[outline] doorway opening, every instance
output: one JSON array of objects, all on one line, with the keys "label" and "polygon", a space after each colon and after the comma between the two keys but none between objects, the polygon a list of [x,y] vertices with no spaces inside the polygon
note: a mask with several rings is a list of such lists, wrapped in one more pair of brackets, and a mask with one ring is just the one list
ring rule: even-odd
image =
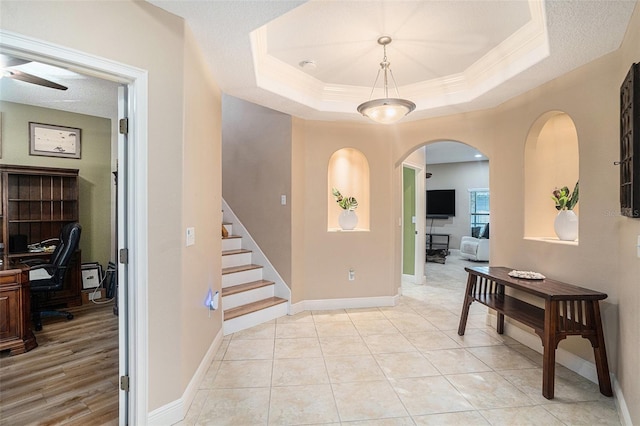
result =
[{"label": "doorway opening", "polygon": [[[429,283],[428,265],[445,263],[454,256],[464,258],[460,252],[462,239],[477,234],[478,222],[489,223],[489,212],[481,209],[484,204],[473,203],[472,195],[489,194],[489,158],[477,149],[462,142],[447,140],[428,141],[410,153],[403,161],[403,212],[411,205],[411,198],[415,193],[415,216],[403,214],[403,228],[402,280],[414,284]],[[413,184],[406,174],[406,167],[413,167],[415,171]],[[414,275],[407,274],[407,265],[415,264]],[[415,237],[415,252],[410,252],[412,232]],[[483,247],[488,247],[488,241],[484,241]],[[412,185],[413,189],[407,192],[407,188]],[[478,192],[481,188],[485,192]]]},{"label": "doorway opening", "polygon": [[117,137],[117,211],[115,215],[118,226],[113,252],[117,254],[118,288],[118,334],[119,358],[117,383],[128,383],[128,391],[118,390],[119,424],[134,424],[146,421],[147,391],[147,313],[145,304],[147,289],[146,273],[147,267],[146,221],[147,215],[147,169],[147,76],[146,71],[46,42],[7,32],[0,31],[0,52],[9,56],[56,66],[82,74],[106,80],[121,86],[117,100],[119,110],[115,122],[123,118],[128,118],[128,132]]}]

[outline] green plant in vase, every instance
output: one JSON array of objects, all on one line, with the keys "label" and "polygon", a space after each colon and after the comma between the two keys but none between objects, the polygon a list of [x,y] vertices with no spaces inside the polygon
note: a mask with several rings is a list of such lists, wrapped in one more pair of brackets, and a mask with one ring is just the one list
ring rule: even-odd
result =
[{"label": "green plant in vase", "polygon": [[565,241],[575,241],[578,236],[578,218],[573,209],[577,205],[579,198],[579,183],[577,181],[573,191],[569,191],[568,187],[564,187],[560,189],[555,189],[552,194],[552,199],[554,200],[556,209],[559,211],[554,222],[554,229],[559,239]]},{"label": "green plant in vase", "polygon": [[332,193],[337,203],[343,210],[338,219],[339,224],[343,230],[352,230],[357,226],[358,218],[354,211],[358,206],[358,202],[355,197],[344,197],[339,190],[334,187],[332,189]]},{"label": "green plant in vase", "polygon": [[566,185],[560,189],[556,188],[553,192],[551,198],[554,200],[556,209],[559,210],[572,210],[578,202],[579,198],[579,183],[577,181],[573,191],[571,193]]},{"label": "green plant in vase", "polygon": [[332,190],[332,194],[340,207],[344,210],[355,210],[358,206],[357,200],[353,197],[345,197],[341,194],[339,190],[334,187]]}]

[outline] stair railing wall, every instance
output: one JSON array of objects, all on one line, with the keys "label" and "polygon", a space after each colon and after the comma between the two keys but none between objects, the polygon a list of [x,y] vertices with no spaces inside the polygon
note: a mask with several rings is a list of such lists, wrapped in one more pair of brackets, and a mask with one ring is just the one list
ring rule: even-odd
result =
[{"label": "stair railing wall", "polygon": [[290,289],[247,230],[224,199],[222,199],[223,218],[223,222],[228,223],[232,223],[233,229],[233,234],[243,237],[243,248],[252,251],[252,262],[263,266],[263,278],[274,282],[275,286],[274,290],[275,296],[287,299],[287,312],[290,313],[291,293]]}]

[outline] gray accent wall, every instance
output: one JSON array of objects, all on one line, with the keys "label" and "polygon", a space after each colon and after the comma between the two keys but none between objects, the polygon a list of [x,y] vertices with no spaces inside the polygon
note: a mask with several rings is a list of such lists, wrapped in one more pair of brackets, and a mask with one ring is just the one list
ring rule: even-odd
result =
[{"label": "gray accent wall", "polygon": [[[238,217],[286,283],[291,287],[291,243],[292,120],[291,116],[226,95],[222,98],[222,189],[223,197]],[[281,195],[287,196],[286,205],[281,204]]]}]

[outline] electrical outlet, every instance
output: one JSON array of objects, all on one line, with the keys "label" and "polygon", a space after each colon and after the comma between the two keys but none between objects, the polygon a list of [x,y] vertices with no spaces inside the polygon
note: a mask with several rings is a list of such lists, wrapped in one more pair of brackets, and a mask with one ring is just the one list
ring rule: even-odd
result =
[{"label": "electrical outlet", "polygon": [[352,268],[350,268],[348,273],[348,277],[349,281],[354,281],[355,279],[355,270]]},{"label": "electrical outlet", "polygon": [[282,206],[286,205],[287,201],[287,199],[286,195],[281,195],[281,204]]},{"label": "electrical outlet", "polygon": [[637,242],[637,257],[640,258],[640,235],[638,235]]}]

